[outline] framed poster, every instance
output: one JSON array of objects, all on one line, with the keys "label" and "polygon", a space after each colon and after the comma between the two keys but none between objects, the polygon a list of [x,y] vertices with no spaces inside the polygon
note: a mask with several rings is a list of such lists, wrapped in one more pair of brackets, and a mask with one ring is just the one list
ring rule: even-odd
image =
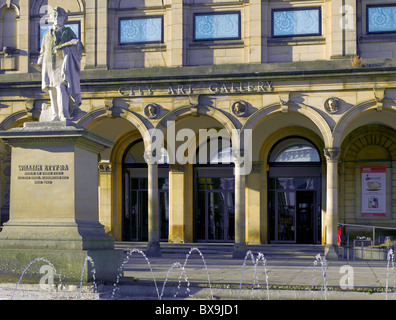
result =
[{"label": "framed poster", "polygon": [[386,167],[379,166],[377,167],[362,167],[361,172],[361,190],[362,194],[361,199],[362,199],[361,208],[362,216],[370,216],[375,217],[386,216]]}]

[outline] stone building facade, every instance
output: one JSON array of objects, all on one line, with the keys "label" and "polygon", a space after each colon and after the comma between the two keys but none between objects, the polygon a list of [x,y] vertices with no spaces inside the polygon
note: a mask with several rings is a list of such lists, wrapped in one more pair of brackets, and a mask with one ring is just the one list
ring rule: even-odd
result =
[{"label": "stone building facade", "polygon": [[[238,245],[274,243],[304,243],[337,245],[337,224],[352,224],[396,227],[396,135],[396,41],[396,2],[385,0],[311,0],[305,1],[209,0],[0,0],[0,130],[7,130],[47,117],[49,98],[42,92],[40,75],[30,66],[37,61],[49,7],[61,6],[69,12],[68,22],[85,46],[81,73],[82,105],[73,115],[72,123],[115,142],[114,147],[103,152],[98,160],[100,220],[115,239],[121,241],[147,241],[156,233],[160,240],[178,243],[201,241],[234,242]],[[173,124],[176,132],[188,128],[198,136],[200,129],[225,129],[230,135],[252,131],[252,143],[249,150],[240,145],[232,147],[239,152],[249,153],[251,172],[239,176],[235,154],[221,145],[206,164],[169,162],[169,124]],[[0,143],[1,222],[7,222],[9,214],[10,149],[6,144]],[[158,164],[146,164],[144,154],[149,143],[147,136],[151,129],[160,129],[166,138],[162,161]],[[184,140],[176,138],[176,147],[180,147]],[[205,146],[196,144],[196,155]],[[218,162],[220,155],[232,161]]]}]

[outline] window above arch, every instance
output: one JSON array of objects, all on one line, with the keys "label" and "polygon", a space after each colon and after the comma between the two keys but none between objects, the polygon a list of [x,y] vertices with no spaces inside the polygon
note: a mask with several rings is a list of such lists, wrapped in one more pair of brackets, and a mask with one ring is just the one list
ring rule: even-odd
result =
[{"label": "window above arch", "polygon": [[301,138],[289,138],[278,143],[273,149],[270,156],[270,162],[280,163],[291,162],[320,162],[321,160],[319,153],[317,149],[313,144],[306,140]]}]

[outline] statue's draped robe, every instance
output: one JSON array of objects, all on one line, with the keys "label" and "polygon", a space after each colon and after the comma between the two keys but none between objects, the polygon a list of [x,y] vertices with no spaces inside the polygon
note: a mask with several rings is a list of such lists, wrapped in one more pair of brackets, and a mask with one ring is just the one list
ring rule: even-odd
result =
[{"label": "statue's draped robe", "polygon": [[[66,85],[68,94],[72,101],[69,107],[72,114],[73,110],[81,105],[81,97],[80,76],[82,53],[84,49],[83,45],[78,39],[71,28],[65,27],[63,26],[56,31],[53,26],[45,35],[43,39],[38,63],[42,65],[42,90],[48,92],[48,87],[57,87],[62,83]],[[60,50],[54,51],[55,46],[60,46]],[[70,41],[78,42],[76,44],[70,45]]]}]

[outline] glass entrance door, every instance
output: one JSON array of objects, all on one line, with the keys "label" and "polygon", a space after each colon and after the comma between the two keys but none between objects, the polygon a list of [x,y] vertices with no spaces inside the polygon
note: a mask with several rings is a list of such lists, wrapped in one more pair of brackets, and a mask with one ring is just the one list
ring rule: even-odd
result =
[{"label": "glass entrance door", "polygon": [[131,241],[147,241],[148,237],[148,201],[147,178],[130,178],[128,182],[129,186],[129,193],[126,199],[126,204],[124,218],[124,240]]},{"label": "glass entrance door", "polygon": [[197,241],[220,241],[225,242],[234,240],[235,219],[234,212],[234,178],[208,178],[200,177],[198,180],[198,189],[196,193],[195,226],[195,237]]},{"label": "glass entrance door", "polygon": [[269,191],[268,206],[270,230],[270,241],[277,243],[319,243],[320,239],[320,185],[319,187],[320,178],[304,178],[298,177],[296,178],[270,178],[270,184],[271,190]]},{"label": "glass entrance door", "polygon": [[[123,226],[123,241],[148,241],[148,178],[143,178],[131,177],[128,171],[125,175],[125,186]],[[167,242],[169,231],[169,195],[168,178],[159,178],[158,188],[159,186],[159,211],[160,239]]]},{"label": "glass entrance door", "polygon": [[309,191],[305,190],[303,191],[296,191],[296,223],[297,227],[296,232],[296,239],[298,243],[313,243],[315,235],[314,228],[315,221],[314,217],[315,211],[315,191]]},{"label": "glass entrance door", "polygon": [[295,226],[296,222],[295,215],[295,194],[292,192],[277,192],[277,237],[279,241],[290,242],[295,242],[296,236],[296,230]]}]

